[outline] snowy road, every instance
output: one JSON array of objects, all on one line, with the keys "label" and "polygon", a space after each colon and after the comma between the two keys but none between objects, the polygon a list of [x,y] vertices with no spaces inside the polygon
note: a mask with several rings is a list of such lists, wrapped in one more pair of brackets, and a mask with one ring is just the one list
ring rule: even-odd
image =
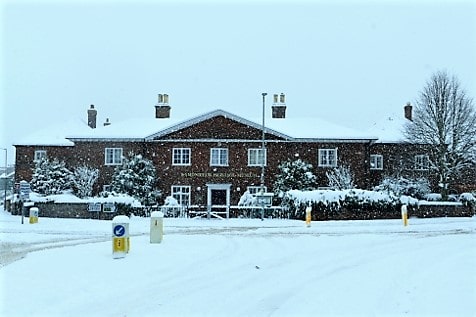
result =
[{"label": "snowy road", "polygon": [[[111,256],[111,223],[106,221],[55,219],[41,219],[38,225],[17,225],[17,217],[1,216],[0,241],[21,250],[25,244],[35,248],[46,246],[43,250],[29,253],[22,259],[0,268],[1,293],[0,316],[345,316],[474,316],[476,309],[476,218],[412,219],[409,227],[403,227],[399,220],[367,221],[315,222],[307,229],[301,221],[264,220],[242,220],[216,221],[181,219],[166,219],[163,244],[149,245],[148,219],[135,218],[131,220],[131,251],[126,258],[113,260]],[[51,248],[66,243],[74,245]]]}]

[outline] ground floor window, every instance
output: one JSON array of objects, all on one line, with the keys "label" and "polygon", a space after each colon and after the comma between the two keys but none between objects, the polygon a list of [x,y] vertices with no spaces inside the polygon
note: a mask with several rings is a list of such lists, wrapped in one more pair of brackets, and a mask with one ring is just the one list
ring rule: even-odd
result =
[{"label": "ground floor window", "polygon": [[[247,189],[248,192],[253,195],[259,193],[261,190],[261,186],[248,186]],[[264,192],[267,192],[267,189],[265,185],[264,190]]]},{"label": "ground floor window", "polygon": [[427,155],[416,155],[414,161],[415,159],[415,170],[428,170],[429,168],[429,156]]},{"label": "ground floor window", "polygon": [[381,155],[370,155],[370,169],[377,170],[382,170],[383,168],[383,156]]},{"label": "ground floor window", "polygon": [[44,150],[36,150],[34,153],[34,161],[37,162],[41,160],[46,159],[47,155],[46,156],[47,152]]},{"label": "ground floor window", "polygon": [[178,203],[182,206],[189,206],[190,204],[190,191],[191,187],[189,186],[172,186],[171,190],[172,194],[172,197],[177,200]]},{"label": "ground floor window", "polygon": [[122,148],[106,148],[105,151],[105,164],[108,165],[118,165],[122,164],[123,150]]},{"label": "ground floor window", "polygon": [[318,166],[321,167],[336,167],[337,165],[337,149],[319,149],[318,152]]}]

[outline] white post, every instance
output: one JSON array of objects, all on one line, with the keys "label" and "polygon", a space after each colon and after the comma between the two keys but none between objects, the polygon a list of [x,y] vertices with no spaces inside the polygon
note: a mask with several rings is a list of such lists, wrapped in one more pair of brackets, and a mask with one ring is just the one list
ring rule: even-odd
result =
[{"label": "white post", "polygon": [[164,214],[159,211],[155,211],[151,213],[150,234],[150,243],[161,243],[163,239],[163,222]]}]

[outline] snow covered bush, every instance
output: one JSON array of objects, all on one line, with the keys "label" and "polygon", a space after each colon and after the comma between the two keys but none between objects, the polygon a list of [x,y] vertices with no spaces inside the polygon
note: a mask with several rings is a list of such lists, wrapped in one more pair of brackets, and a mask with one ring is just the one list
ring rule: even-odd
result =
[{"label": "snow covered bush", "polygon": [[429,182],[426,178],[422,178],[412,179],[401,177],[386,177],[378,186],[373,189],[379,191],[383,191],[388,193],[392,193],[397,196],[401,196],[403,195],[408,196],[419,199],[424,199],[426,195],[428,195],[430,191],[430,186]]},{"label": "snow covered bush", "polygon": [[275,197],[282,198],[285,192],[293,189],[302,190],[311,190],[316,188],[316,176],[312,172],[313,165],[306,163],[300,159],[293,161],[289,160],[282,163],[278,165],[278,170],[277,174],[276,179],[273,186]]},{"label": "snow covered bush", "polygon": [[328,178],[328,187],[335,190],[341,190],[350,189],[354,188],[354,182],[353,178],[354,178],[353,174],[348,166],[339,166],[330,171],[326,172],[327,180]]},{"label": "snow covered bush", "polygon": [[256,205],[256,199],[247,189],[240,198],[239,203],[238,201],[238,206],[252,206]]},{"label": "snow covered bush", "polygon": [[468,193],[462,193],[459,197],[459,201],[464,205],[469,206],[473,208],[473,211],[475,211],[476,205],[476,197],[474,194]]},{"label": "snow covered bush", "polygon": [[81,198],[88,197],[92,196],[93,187],[99,177],[99,173],[98,169],[92,168],[84,165],[76,168],[73,173],[73,177],[72,181],[73,185],[73,189],[76,195]]},{"label": "snow covered bush", "polygon": [[180,206],[177,200],[178,199],[176,199],[171,196],[167,196],[165,199],[164,204],[164,206],[176,207]]},{"label": "snow covered bush", "polygon": [[[395,212],[400,204],[398,197],[390,193],[379,192],[356,189],[338,190],[318,190],[306,191],[292,190],[287,192],[283,200],[283,206],[292,212],[295,218],[300,219],[304,217],[306,207],[311,205],[315,219],[341,219],[351,216],[359,219],[359,214],[370,213],[382,215],[385,217],[385,213]],[[345,217],[340,218],[339,214],[347,212]]]},{"label": "snow covered bush", "polygon": [[64,161],[60,161],[56,158],[50,161],[47,157],[36,162],[33,170],[32,179],[30,184],[33,191],[39,194],[46,195],[58,194],[66,190],[71,189],[72,185],[72,173],[66,167]]},{"label": "snow covered bush", "polygon": [[143,158],[141,154],[135,155],[131,153],[129,158],[124,158],[122,164],[115,169],[111,185],[114,192],[127,194],[139,200],[143,205],[151,205],[155,204],[160,196],[160,192],[156,189],[156,172],[152,162]]}]

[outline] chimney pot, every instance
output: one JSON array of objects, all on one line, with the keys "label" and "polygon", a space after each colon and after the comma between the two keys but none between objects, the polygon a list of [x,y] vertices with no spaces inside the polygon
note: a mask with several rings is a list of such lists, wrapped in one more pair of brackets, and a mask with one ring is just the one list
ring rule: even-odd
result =
[{"label": "chimney pot", "polygon": [[93,129],[96,128],[96,122],[97,114],[97,110],[95,110],[94,105],[90,105],[90,110],[89,108],[87,112],[88,116],[88,126]]},{"label": "chimney pot", "polygon": [[284,119],[286,114],[285,94],[281,93],[280,95],[276,94],[274,94],[274,103],[272,107],[272,118],[279,119]]},{"label": "chimney pot", "polygon": [[107,126],[111,125],[111,121],[110,123],[109,118],[106,118],[106,120],[103,125],[106,126]]},{"label": "chimney pot", "polygon": [[404,115],[406,119],[412,121],[412,107],[409,101],[404,107]]},{"label": "chimney pot", "polygon": [[169,102],[169,98],[168,94],[159,94],[158,103],[155,107],[156,109],[156,115],[155,113],[156,118],[170,118],[170,110],[171,108],[168,103]]}]

